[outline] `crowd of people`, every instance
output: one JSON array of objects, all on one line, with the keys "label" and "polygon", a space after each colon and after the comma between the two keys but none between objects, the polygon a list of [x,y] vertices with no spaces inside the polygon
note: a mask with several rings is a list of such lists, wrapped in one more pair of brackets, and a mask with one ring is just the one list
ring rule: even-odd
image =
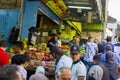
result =
[{"label": "crowd of people", "polygon": [[[118,42],[115,44],[112,43],[111,40],[112,39],[109,35],[106,39],[106,42],[102,43],[100,43],[98,39],[94,39],[93,41],[92,37],[88,37],[88,40],[85,45],[86,54],[84,55],[83,56],[80,52],[80,48],[75,41],[75,35],[72,41],[70,41],[71,46],[70,47],[70,56],[65,55],[63,50],[60,48],[61,44],[62,43],[58,40],[62,37],[61,33],[57,33],[59,34],[57,35],[51,39],[48,43],[48,47],[50,47],[51,52],[56,62],[55,61],[54,80],[120,80],[120,37],[118,37]],[[10,58],[8,54],[5,52],[8,47],[8,43],[4,40],[1,40],[0,43],[0,80],[27,80],[27,73],[28,74],[26,69],[29,65],[30,60],[28,56],[22,52],[23,48],[23,43],[19,42],[16,43],[14,47],[15,51],[15,54]],[[49,79],[46,75],[44,66],[40,66],[36,68],[36,72],[28,78],[28,80],[49,80]],[[80,58],[82,57],[83,59]],[[59,46],[56,46],[57,45]]]}]

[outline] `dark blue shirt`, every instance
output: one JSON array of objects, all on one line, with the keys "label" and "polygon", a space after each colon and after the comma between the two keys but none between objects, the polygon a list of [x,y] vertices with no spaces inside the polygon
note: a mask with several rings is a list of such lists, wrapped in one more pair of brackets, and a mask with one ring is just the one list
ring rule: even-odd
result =
[{"label": "dark blue shirt", "polygon": [[101,54],[102,52],[103,54],[106,47],[108,44],[111,45],[112,49],[112,52],[114,52],[114,44],[110,43],[106,43],[102,45],[100,50]]}]

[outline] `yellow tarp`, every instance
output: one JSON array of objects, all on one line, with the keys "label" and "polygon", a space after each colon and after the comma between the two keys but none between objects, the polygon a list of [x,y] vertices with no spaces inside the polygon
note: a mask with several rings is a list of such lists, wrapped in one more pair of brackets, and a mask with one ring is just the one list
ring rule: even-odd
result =
[{"label": "yellow tarp", "polygon": [[80,22],[72,22],[77,28],[81,33],[82,31],[82,26]]},{"label": "yellow tarp", "polygon": [[80,22],[75,22],[67,21],[67,23],[75,29],[76,29],[76,31],[80,34],[82,31],[82,26]]}]

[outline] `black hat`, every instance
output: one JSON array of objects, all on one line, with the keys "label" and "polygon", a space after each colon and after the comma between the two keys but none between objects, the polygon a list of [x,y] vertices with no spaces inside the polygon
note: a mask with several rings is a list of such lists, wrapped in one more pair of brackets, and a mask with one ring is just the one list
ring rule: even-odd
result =
[{"label": "black hat", "polygon": [[79,54],[80,52],[79,46],[77,45],[73,45],[71,48],[71,54],[75,53]]}]

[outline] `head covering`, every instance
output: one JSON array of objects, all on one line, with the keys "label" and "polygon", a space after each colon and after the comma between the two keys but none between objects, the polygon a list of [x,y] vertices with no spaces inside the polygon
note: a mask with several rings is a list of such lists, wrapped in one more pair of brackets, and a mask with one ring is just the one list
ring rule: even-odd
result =
[{"label": "head covering", "polygon": [[111,78],[114,80],[118,79],[117,78],[117,76],[116,72],[118,64],[117,63],[115,59],[115,56],[113,52],[111,51],[107,51],[106,55],[105,56],[106,60],[105,65],[108,69],[110,73]]},{"label": "head covering", "polygon": [[71,54],[75,53],[79,54],[80,53],[80,49],[78,45],[73,45],[71,48]]},{"label": "head covering", "polygon": [[56,36],[57,32],[56,29],[52,29],[50,32],[50,34],[55,34]]},{"label": "head covering", "polygon": [[43,66],[39,66],[36,68],[36,72],[35,73],[37,74],[42,73],[40,74],[45,74],[45,70]]},{"label": "head covering", "polygon": [[105,57],[107,62],[114,61],[115,61],[115,56],[113,52],[112,51],[108,51],[107,50],[106,55]]},{"label": "head covering", "polygon": [[112,46],[110,44],[106,44],[105,47],[105,51],[112,51]]},{"label": "head covering", "polygon": [[90,78],[91,77],[95,79],[93,80],[101,80],[103,75],[103,71],[101,67],[97,65],[95,65],[91,67],[88,73],[89,77]]},{"label": "head covering", "polygon": [[41,74],[34,74],[28,79],[31,80],[48,80],[48,79],[45,75]]}]

